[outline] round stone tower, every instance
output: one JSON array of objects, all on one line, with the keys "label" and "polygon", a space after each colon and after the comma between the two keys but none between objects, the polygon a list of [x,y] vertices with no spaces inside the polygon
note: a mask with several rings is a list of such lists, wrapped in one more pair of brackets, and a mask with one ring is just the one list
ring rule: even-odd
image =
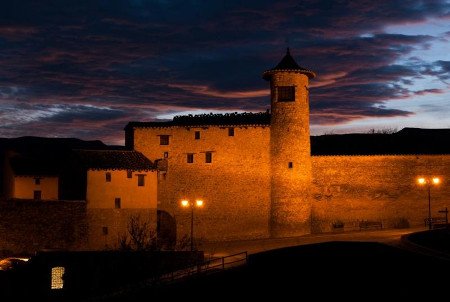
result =
[{"label": "round stone tower", "polygon": [[271,116],[270,139],[271,165],[271,208],[270,229],[272,237],[281,237],[307,234],[311,232],[310,214],[311,214],[310,192],[312,176],[311,167],[310,135],[309,124],[309,109],[308,80],[315,77],[315,73],[299,66],[291,56],[288,48],[286,54],[277,66],[263,73],[263,79],[270,81],[271,95]]}]

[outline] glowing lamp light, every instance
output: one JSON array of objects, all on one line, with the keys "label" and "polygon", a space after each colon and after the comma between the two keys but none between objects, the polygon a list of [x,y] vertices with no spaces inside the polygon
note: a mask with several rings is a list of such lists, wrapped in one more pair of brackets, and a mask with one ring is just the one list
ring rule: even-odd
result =
[{"label": "glowing lamp light", "polygon": [[418,178],[418,182],[420,185],[424,185],[426,183],[426,179],[424,178]]},{"label": "glowing lamp light", "polygon": [[440,183],[440,178],[436,177],[433,177],[432,180],[433,184],[437,185],[438,184]]},{"label": "glowing lamp light", "polygon": [[181,201],[181,205],[184,207],[188,207],[189,205],[189,201],[185,199]]},{"label": "glowing lamp light", "polygon": [[202,207],[204,203],[203,200],[196,200],[196,206],[198,207]]}]

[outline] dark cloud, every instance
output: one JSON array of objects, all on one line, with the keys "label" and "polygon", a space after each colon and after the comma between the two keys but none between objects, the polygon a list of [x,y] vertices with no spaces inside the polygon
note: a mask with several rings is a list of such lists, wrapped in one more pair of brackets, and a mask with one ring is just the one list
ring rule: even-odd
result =
[{"label": "dark cloud", "polygon": [[[151,120],[162,114],[186,111],[190,109],[260,111],[269,107],[268,84],[260,78],[263,70],[271,68],[280,60],[285,46],[289,44],[299,64],[318,72],[318,77],[312,83],[311,93],[312,121],[316,123],[341,123],[366,117],[410,115],[414,113],[383,108],[385,100],[405,99],[413,95],[443,93],[439,88],[431,87],[417,91],[414,85],[416,79],[431,77],[446,82],[449,78],[449,61],[437,60],[433,63],[425,62],[419,58],[408,58],[414,50],[426,48],[441,36],[386,34],[384,28],[388,25],[417,24],[431,18],[448,18],[449,1],[398,0],[394,1],[286,1],[278,2],[261,0],[241,1],[160,1],[156,0],[106,1],[94,0],[22,1],[3,1],[0,7],[0,102],[14,105],[0,105],[8,114],[22,110],[34,118],[27,122],[11,124],[11,118],[0,115],[7,125],[0,129],[0,135],[14,136],[32,133],[39,135],[39,129],[58,128],[59,135],[112,139],[122,138],[121,128],[130,120]],[[40,106],[54,110],[45,115]]]}]

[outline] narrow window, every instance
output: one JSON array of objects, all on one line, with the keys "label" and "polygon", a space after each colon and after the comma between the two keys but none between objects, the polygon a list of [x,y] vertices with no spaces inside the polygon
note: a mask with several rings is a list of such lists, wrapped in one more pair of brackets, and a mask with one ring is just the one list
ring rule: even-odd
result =
[{"label": "narrow window", "polygon": [[200,131],[195,131],[195,139],[198,140],[200,139]]},{"label": "narrow window", "polygon": [[288,164],[288,168],[292,169],[293,167],[293,162],[289,162]]},{"label": "narrow window", "polygon": [[63,289],[64,285],[64,281],[63,277],[65,272],[65,268],[63,267],[53,267],[51,270],[51,288],[52,290],[59,289]]},{"label": "narrow window", "polygon": [[121,198],[115,198],[115,209],[120,209],[121,207]]},{"label": "narrow window", "polygon": [[194,154],[192,153],[188,153],[187,156],[187,163],[193,163],[194,161]]},{"label": "narrow window", "polygon": [[41,183],[40,178],[35,178],[35,185],[40,185]]},{"label": "narrow window", "polygon": [[105,236],[108,235],[108,227],[107,226],[103,226],[102,229],[103,236],[104,234]]},{"label": "narrow window", "polygon": [[105,176],[106,178],[106,182],[111,182],[111,173],[110,172],[106,172]]},{"label": "narrow window", "polygon": [[212,152],[206,152],[205,155],[205,162],[208,163],[212,163]]},{"label": "narrow window", "polygon": [[169,145],[169,135],[160,135],[160,145]]},{"label": "narrow window", "polygon": [[127,170],[127,178],[132,178],[132,170]]},{"label": "narrow window", "polygon": [[35,192],[34,190],[34,200],[41,200],[41,198],[42,192],[40,190],[36,190]]},{"label": "narrow window", "polygon": [[169,154],[169,152],[164,152],[164,158],[168,158]]},{"label": "narrow window", "polygon": [[145,186],[145,180],[144,176],[146,175],[140,174],[138,176],[138,186]]},{"label": "narrow window", "polygon": [[281,102],[291,102],[295,101],[295,86],[279,86],[278,88],[277,86],[278,97],[278,101]]},{"label": "narrow window", "polygon": [[234,128],[230,127],[229,129],[228,127],[228,136],[234,136],[235,130],[234,132]]}]

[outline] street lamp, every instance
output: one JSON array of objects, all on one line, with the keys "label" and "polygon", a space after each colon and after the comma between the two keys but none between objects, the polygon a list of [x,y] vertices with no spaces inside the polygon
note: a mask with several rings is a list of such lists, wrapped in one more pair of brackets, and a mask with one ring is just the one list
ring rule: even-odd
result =
[{"label": "street lamp", "polygon": [[181,206],[185,208],[191,207],[191,225],[190,234],[191,232],[190,239],[190,246],[192,252],[194,249],[194,243],[193,239],[194,235],[194,209],[195,207],[199,208],[203,207],[204,203],[203,200],[199,199],[196,199],[195,202],[187,199],[183,199],[182,201],[181,199]]},{"label": "street lamp", "polygon": [[430,231],[432,228],[431,220],[432,222],[431,213],[431,187],[432,185],[436,186],[440,184],[441,180],[439,177],[433,177],[429,178],[423,177],[419,177],[417,180],[418,184],[422,186],[425,185],[427,186],[428,196],[428,223]]}]

